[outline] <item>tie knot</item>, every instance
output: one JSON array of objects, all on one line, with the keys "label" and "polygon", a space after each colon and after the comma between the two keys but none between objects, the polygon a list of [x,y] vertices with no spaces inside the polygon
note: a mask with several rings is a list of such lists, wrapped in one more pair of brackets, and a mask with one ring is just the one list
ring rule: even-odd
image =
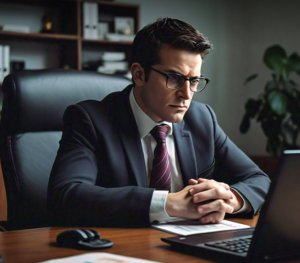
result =
[{"label": "tie knot", "polygon": [[165,140],[168,129],[168,126],[166,125],[157,125],[150,131],[152,132],[150,132],[152,136],[153,136],[157,143],[165,143]]}]

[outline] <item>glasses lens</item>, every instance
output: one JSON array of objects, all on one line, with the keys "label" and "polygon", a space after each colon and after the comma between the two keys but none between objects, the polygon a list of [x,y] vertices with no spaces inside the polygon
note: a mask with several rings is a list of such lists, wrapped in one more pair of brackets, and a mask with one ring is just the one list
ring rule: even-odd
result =
[{"label": "glasses lens", "polygon": [[176,89],[180,87],[184,83],[185,79],[181,76],[177,74],[169,74],[169,76],[167,82],[167,87],[170,89]]},{"label": "glasses lens", "polygon": [[206,80],[201,78],[197,79],[195,79],[190,81],[191,84],[190,85],[191,90],[197,92],[201,91],[205,88],[206,84]]}]

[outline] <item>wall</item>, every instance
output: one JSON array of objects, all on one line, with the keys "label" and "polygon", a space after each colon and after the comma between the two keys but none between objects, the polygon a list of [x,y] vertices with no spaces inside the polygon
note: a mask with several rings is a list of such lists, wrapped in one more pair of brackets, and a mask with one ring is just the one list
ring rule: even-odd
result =
[{"label": "wall", "polygon": [[[6,44],[10,45],[11,49],[11,56],[10,60],[25,61],[25,65],[26,69],[38,69],[45,68],[58,67],[59,65],[57,56],[58,52],[58,47],[55,43],[51,44],[41,43],[40,44],[38,39],[35,43],[30,43],[22,42],[22,45],[20,46],[19,42],[9,41],[1,41],[1,44],[5,45]],[[27,5],[0,3],[0,26],[5,24],[14,25],[25,25],[30,28],[30,32],[34,33],[38,33],[42,28],[42,19],[45,12],[53,11],[40,6],[31,5],[29,9]]]},{"label": "wall", "polygon": [[[206,59],[203,68],[203,74],[212,80],[205,92],[195,95],[195,100],[210,104],[216,112],[220,125],[235,143],[249,155],[266,155],[265,146],[266,140],[257,124],[253,123],[249,132],[245,135],[240,134],[239,127],[244,111],[244,103],[250,97],[256,97],[262,89],[264,84],[269,78],[269,72],[262,63],[263,51],[270,45],[278,43],[285,47],[289,53],[296,51],[300,52],[300,35],[297,27],[299,20],[300,1],[294,0],[277,1],[273,0],[212,0],[208,1],[200,0],[115,0],[119,2],[140,4],[140,27],[144,26],[160,17],[170,16],[188,22],[209,38],[214,45],[214,49]],[[15,47],[12,59],[20,58],[26,61],[26,68],[31,69],[57,66],[58,62],[53,54],[56,54],[57,45],[40,45],[39,43],[31,44],[24,43],[22,47]],[[0,26],[2,21],[18,24],[21,17],[26,20],[26,24],[30,25],[32,32],[38,32],[41,27],[41,19],[45,9],[38,7],[33,7],[29,12],[20,6],[6,4],[5,12],[1,12],[1,3],[0,8]],[[260,78],[247,87],[243,87],[243,80],[252,73],[260,73]],[[10,13],[19,12],[18,16],[10,20]],[[7,5],[11,10],[7,11]]]},{"label": "wall", "polygon": [[[234,142],[249,155],[267,155],[265,148],[266,140],[259,126],[253,122],[250,131],[245,135],[240,134],[239,127],[244,111],[245,101],[250,97],[256,98],[263,89],[265,83],[270,77],[270,71],[263,66],[262,59],[264,51],[269,45],[280,44],[285,48],[289,54],[295,51],[300,52],[300,36],[298,26],[300,22],[299,14],[300,6],[300,1],[294,0],[279,1],[273,0],[254,0],[250,1],[230,0],[213,0],[209,1],[199,0],[187,0],[183,1],[177,0],[170,1],[166,0],[118,0],[118,2],[126,2],[140,4],[140,23],[142,27],[160,17],[170,16],[188,22],[209,38],[214,45],[214,50],[208,55],[203,66],[203,75],[211,79],[211,83],[204,92],[196,95],[195,100],[210,104],[216,112],[220,125]],[[261,77],[246,87],[242,86],[245,78],[254,73],[259,73]],[[300,82],[299,77],[294,78]]]}]

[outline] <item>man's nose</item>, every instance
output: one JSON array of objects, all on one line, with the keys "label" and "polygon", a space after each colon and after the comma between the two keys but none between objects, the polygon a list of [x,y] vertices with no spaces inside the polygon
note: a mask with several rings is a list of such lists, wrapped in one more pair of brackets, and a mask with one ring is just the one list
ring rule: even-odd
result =
[{"label": "man's nose", "polygon": [[183,85],[179,90],[179,93],[178,93],[182,100],[183,99],[188,100],[192,98],[193,94],[193,93],[190,88],[190,82],[187,80],[186,80]]}]

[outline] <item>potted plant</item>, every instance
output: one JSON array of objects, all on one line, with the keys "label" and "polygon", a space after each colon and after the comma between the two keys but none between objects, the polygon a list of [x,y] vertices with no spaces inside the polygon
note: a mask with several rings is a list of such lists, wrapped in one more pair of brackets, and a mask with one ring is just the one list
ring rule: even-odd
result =
[{"label": "potted plant", "polygon": [[[264,133],[267,138],[266,150],[271,156],[278,157],[284,149],[300,149],[300,145],[296,144],[300,130],[300,87],[295,81],[290,78],[294,72],[300,76],[300,57],[295,52],[288,56],[285,50],[279,45],[274,45],[267,48],[264,54],[263,61],[266,66],[271,70],[271,80],[266,83],[263,92],[259,94],[257,99],[248,99],[245,105],[245,112],[240,127],[240,132],[245,133],[249,130],[252,118],[259,122]],[[245,80],[244,85],[258,77],[258,74],[253,74]]]}]

